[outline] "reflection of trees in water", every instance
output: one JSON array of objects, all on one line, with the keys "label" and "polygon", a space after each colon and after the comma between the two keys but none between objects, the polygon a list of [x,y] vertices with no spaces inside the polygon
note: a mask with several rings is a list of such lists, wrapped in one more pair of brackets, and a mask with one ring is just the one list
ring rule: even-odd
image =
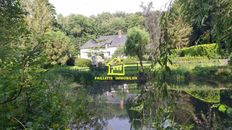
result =
[{"label": "reflection of trees in water", "polygon": [[[85,110],[92,114],[89,115],[89,122],[83,123],[81,128],[90,128],[101,129],[106,128],[108,121],[114,118],[125,119],[129,119],[131,124],[131,128],[136,129],[144,128],[149,129],[159,128],[160,129],[168,128],[185,129],[190,129],[192,124],[192,129],[221,129],[219,128],[228,129],[232,125],[231,118],[226,112],[224,113],[218,111],[218,107],[212,107],[213,105],[218,104],[217,102],[211,103],[205,101],[218,101],[218,95],[221,99],[220,103],[225,104],[230,107],[232,103],[230,98],[231,92],[227,92],[209,91],[193,91],[186,93],[185,91],[171,90],[167,91],[167,94],[164,93],[165,89],[160,89],[160,88],[148,83],[142,87],[141,94],[136,96],[137,97],[132,97],[127,100],[126,99],[126,94],[121,88],[120,90],[120,85],[107,85],[109,86],[87,88],[85,92],[86,95],[90,95],[89,93],[92,92],[89,101],[91,101]],[[126,109],[122,109],[119,104],[107,104],[105,92],[115,90],[115,95],[118,99],[126,101]]]},{"label": "reflection of trees in water", "polygon": [[[229,125],[225,125],[229,123],[231,127],[231,118],[227,115],[220,113],[214,106],[220,103],[218,102],[214,102],[216,103],[206,101],[215,101],[214,99],[218,98],[221,95],[223,97],[223,94],[219,91],[212,90],[210,91],[198,90],[193,93],[189,94],[183,91],[178,92],[176,91],[172,91],[172,97],[175,97],[175,103],[176,101],[175,110],[175,119],[178,123],[183,124],[188,123],[186,124],[190,124],[193,123],[194,129],[229,129]],[[218,91],[219,93],[220,95],[218,95]],[[223,103],[223,101],[220,102]]]},{"label": "reflection of trees in water", "polygon": [[173,113],[174,109],[173,108],[173,101],[168,95],[164,86],[162,89],[161,87],[157,87],[152,84],[148,83],[142,87],[141,94],[137,98],[129,99],[126,106],[130,120],[134,128],[142,128],[151,129],[158,128],[156,129],[176,128],[180,128],[180,126],[174,122],[174,118]]},{"label": "reflection of trees in water", "polygon": [[106,86],[102,85],[104,86],[95,86],[87,87],[85,90],[85,96],[83,97],[88,97],[87,95],[89,95],[89,97],[92,97],[89,101],[88,108],[84,109],[87,110],[89,114],[91,111],[91,115],[89,115],[89,122],[86,122],[86,124],[79,125],[79,126],[75,128],[81,129],[79,128],[84,128],[91,129],[89,128],[98,129],[102,129],[107,127],[108,123],[107,121],[114,118],[121,119],[126,119],[128,118],[126,110],[121,107],[120,104],[113,104],[107,103],[107,97],[106,92],[111,92],[111,90],[115,90],[114,95],[115,97],[116,95],[118,99],[123,100],[122,97],[123,99],[126,95],[120,87],[120,85],[110,85]]},{"label": "reflection of trees in water", "polygon": [[[231,117],[227,113],[223,113],[218,111],[218,107],[216,108],[212,106],[219,103],[219,99],[221,96],[221,103],[227,103],[226,107],[227,106],[231,106],[231,91],[228,95],[228,91],[225,95],[230,98],[230,100],[226,100],[222,98],[222,92],[213,90],[207,91],[191,91],[190,94],[183,91],[171,90],[173,91],[168,91],[168,97],[163,96],[163,92],[153,87],[146,87],[145,91],[141,92],[143,94],[136,98],[130,99],[127,102],[126,108],[129,116],[130,121],[134,128],[150,128],[148,129],[155,128],[162,129],[166,128],[189,129],[192,127],[194,129],[229,129],[232,124]],[[227,111],[230,111],[229,107]]]}]

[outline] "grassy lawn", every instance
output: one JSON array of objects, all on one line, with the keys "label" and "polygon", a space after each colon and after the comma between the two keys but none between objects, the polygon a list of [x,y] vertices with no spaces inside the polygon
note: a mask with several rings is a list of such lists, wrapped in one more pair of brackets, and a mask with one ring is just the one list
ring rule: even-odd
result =
[{"label": "grassy lawn", "polygon": [[[209,59],[206,57],[191,57],[189,58],[183,57],[181,58],[180,57],[172,59],[173,63],[174,64],[170,65],[172,73],[171,74],[168,78],[167,80],[168,80],[172,83],[179,83],[189,81],[198,80],[213,81],[221,83],[231,83],[232,75],[232,67],[225,64],[224,60],[216,59]],[[71,70],[76,70],[84,72],[89,72],[93,73],[93,75],[103,76],[107,76],[107,69],[100,69],[92,72],[90,68],[88,67],[83,67],[74,66],[70,67],[64,67]],[[124,65],[125,69],[125,75],[130,76],[134,75],[133,76],[137,75],[140,70],[140,64],[136,63],[128,63]],[[154,71],[152,70],[156,70],[157,75],[159,75],[159,71],[160,67],[161,66],[157,65],[153,68],[151,68],[151,63],[144,63],[144,69],[145,73],[150,73]]]},{"label": "grassy lawn", "polygon": [[90,71],[90,68],[88,67],[83,67],[75,66],[71,66],[66,68],[73,70],[86,71]]},{"label": "grassy lawn", "polygon": [[[130,63],[132,64],[125,64],[125,71],[126,75],[134,75],[138,73],[140,69],[140,64],[134,63]],[[86,71],[90,71],[90,67],[84,67],[74,66],[70,66],[68,67],[64,67],[71,70]],[[150,63],[146,63],[144,64],[143,64],[145,72],[150,72],[151,63],[150,65]],[[106,71],[105,74],[107,71],[106,69]]]}]

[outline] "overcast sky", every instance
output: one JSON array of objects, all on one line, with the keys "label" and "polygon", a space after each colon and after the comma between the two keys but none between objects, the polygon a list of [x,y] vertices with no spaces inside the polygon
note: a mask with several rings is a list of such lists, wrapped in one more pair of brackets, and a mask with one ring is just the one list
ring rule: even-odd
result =
[{"label": "overcast sky", "polygon": [[141,2],[144,2],[146,4],[150,2],[151,1],[153,2],[154,10],[160,10],[165,8],[166,3],[171,0],[48,0],[55,6],[57,13],[58,14],[62,14],[66,16],[73,13],[74,14],[81,14],[87,16],[96,15],[103,12],[109,12],[114,13],[119,11],[123,11],[127,13],[131,13],[141,11],[141,7],[140,6]]}]

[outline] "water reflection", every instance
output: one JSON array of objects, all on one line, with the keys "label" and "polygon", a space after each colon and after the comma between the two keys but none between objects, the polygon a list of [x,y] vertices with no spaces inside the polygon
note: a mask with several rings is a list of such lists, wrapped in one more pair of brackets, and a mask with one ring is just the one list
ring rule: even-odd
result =
[{"label": "water reflection", "polygon": [[140,129],[144,130],[161,129],[167,129],[171,128],[180,129],[197,129],[201,130],[214,129],[232,129],[232,95],[232,91],[228,90],[220,89],[208,89],[192,90],[190,86],[189,89],[179,89],[168,90],[169,98],[161,98],[160,94],[156,91],[152,89],[147,89],[145,93],[140,94],[140,90],[136,84],[127,84],[123,83],[121,84],[99,85],[86,87],[87,95],[92,95],[93,101],[91,104],[92,109],[94,109],[94,119],[96,119],[95,124],[92,124],[85,128],[93,130],[103,129],[104,130],[121,130]]}]

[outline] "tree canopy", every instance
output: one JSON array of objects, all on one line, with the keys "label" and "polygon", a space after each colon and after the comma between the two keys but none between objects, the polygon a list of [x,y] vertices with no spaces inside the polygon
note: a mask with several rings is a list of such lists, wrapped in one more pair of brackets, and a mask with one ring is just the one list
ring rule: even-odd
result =
[{"label": "tree canopy", "polygon": [[133,56],[137,56],[139,58],[142,71],[143,73],[144,71],[143,65],[142,63],[143,57],[146,51],[146,46],[149,42],[149,35],[145,30],[135,27],[130,29],[129,28],[127,35],[127,40],[125,45],[125,49],[126,55]]}]

